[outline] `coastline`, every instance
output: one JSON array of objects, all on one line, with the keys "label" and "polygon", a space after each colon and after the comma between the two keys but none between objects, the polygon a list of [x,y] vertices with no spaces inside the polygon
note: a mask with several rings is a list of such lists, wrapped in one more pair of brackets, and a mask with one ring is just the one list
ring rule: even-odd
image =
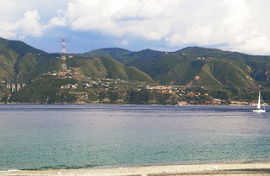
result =
[{"label": "coastline", "polygon": [[[245,105],[227,104],[187,104],[183,105],[165,104],[128,104],[122,103],[124,104],[119,104],[107,103],[109,104],[103,103],[64,103],[66,102],[60,103],[54,103],[50,104],[42,103],[33,103],[15,102],[7,102],[9,103],[4,102],[0,102],[0,105],[108,105],[125,106],[137,106],[135,105],[142,106],[140,105],[147,106],[177,106],[181,107],[190,106],[213,106],[218,107],[227,106],[238,107],[236,106],[243,107],[254,107],[257,105]],[[264,106],[268,106],[270,105],[266,105]]]},{"label": "coastline", "polygon": [[21,175],[42,176],[46,175],[55,176],[70,176],[74,175],[81,176],[175,176],[186,175],[193,176],[208,175],[231,176],[236,175],[240,176],[247,175],[270,175],[270,162],[245,162],[243,163],[218,163],[200,164],[166,165],[140,166],[131,167],[103,168],[97,168],[75,169],[68,169],[46,170],[21,170],[1,171],[0,174],[2,176],[17,176]]}]

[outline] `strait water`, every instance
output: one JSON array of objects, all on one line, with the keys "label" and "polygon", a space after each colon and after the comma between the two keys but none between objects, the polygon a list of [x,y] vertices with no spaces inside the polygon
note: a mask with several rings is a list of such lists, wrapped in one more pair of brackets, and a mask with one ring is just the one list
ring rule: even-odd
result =
[{"label": "strait water", "polygon": [[196,163],[213,162],[232,162],[270,160],[270,112],[259,114],[251,112],[252,107],[206,106],[116,106],[94,105],[0,105],[0,170],[19,169],[43,169],[66,168],[76,168],[143,165],[164,164]]}]

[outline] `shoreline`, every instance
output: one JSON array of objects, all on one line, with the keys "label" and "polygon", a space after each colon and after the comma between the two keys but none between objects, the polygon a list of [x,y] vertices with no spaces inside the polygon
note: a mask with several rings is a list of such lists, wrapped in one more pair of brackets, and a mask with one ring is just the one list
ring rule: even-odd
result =
[{"label": "shoreline", "polygon": [[[0,102],[0,105],[102,105],[107,106],[105,105],[111,106],[109,105],[116,106],[142,106],[140,105],[147,106],[177,106],[181,107],[188,106],[213,106],[218,107],[227,106],[238,107],[236,106],[243,107],[256,107],[256,105],[245,105],[227,104],[190,104],[182,105],[164,104],[111,104],[93,103],[55,103],[51,104],[41,103],[22,103],[14,102],[6,103]],[[264,105],[266,106],[270,106],[270,105]]]},{"label": "shoreline", "polygon": [[31,175],[38,176],[50,175],[51,176],[57,176],[61,175],[66,176],[70,176],[74,175],[81,176],[79,175],[86,176],[170,176],[187,175],[191,176],[209,175],[222,175],[226,176],[239,175],[270,175],[270,161],[266,162],[253,162],[231,163],[219,163],[197,164],[188,164],[166,165],[153,165],[125,167],[99,167],[93,168],[71,169],[64,169],[42,170],[18,170],[0,171],[0,175],[7,176]]}]

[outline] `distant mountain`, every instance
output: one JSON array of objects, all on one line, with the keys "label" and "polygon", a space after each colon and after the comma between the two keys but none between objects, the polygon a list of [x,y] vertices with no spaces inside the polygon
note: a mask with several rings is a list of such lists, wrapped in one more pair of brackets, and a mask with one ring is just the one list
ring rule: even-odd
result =
[{"label": "distant mountain", "polygon": [[96,57],[109,58],[113,58],[119,61],[124,63],[126,58],[128,57],[131,52],[128,50],[123,49],[119,48],[103,48],[105,49],[100,49],[94,50],[90,52],[84,53],[83,55],[87,57]]},{"label": "distant mountain", "polygon": [[122,63],[132,65],[131,63],[133,62],[142,61],[151,60],[158,56],[159,56],[164,52],[152,50],[151,49],[147,49],[135,52],[131,52],[131,51],[119,48],[105,48],[103,49],[99,49],[88,52],[83,54],[85,56],[96,57],[113,58]]},{"label": "distant mountain", "polygon": [[[115,50],[114,48],[106,49],[101,49],[97,51],[85,53],[94,56],[100,56],[106,52],[106,57],[112,57],[119,61],[128,65],[135,66],[149,75],[155,80],[163,84],[174,84],[199,86],[203,86],[211,88],[239,89],[244,88],[255,88],[260,85],[270,87],[270,56],[254,56],[236,52],[224,51],[217,49],[213,49],[197,47],[190,47],[177,51],[168,53],[151,50],[145,50],[134,52],[119,49]],[[116,50],[118,54],[110,55],[110,53],[116,53]],[[126,51],[124,52],[118,52],[120,51]]]}]

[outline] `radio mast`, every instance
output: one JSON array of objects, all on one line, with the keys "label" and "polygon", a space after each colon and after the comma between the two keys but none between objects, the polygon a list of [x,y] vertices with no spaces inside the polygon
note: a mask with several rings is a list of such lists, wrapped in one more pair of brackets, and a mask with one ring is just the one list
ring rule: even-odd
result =
[{"label": "radio mast", "polygon": [[62,39],[61,45],[62,45],[61,60],[61,71],[67,71],[66,58],[66,40],[64,39]]}]

